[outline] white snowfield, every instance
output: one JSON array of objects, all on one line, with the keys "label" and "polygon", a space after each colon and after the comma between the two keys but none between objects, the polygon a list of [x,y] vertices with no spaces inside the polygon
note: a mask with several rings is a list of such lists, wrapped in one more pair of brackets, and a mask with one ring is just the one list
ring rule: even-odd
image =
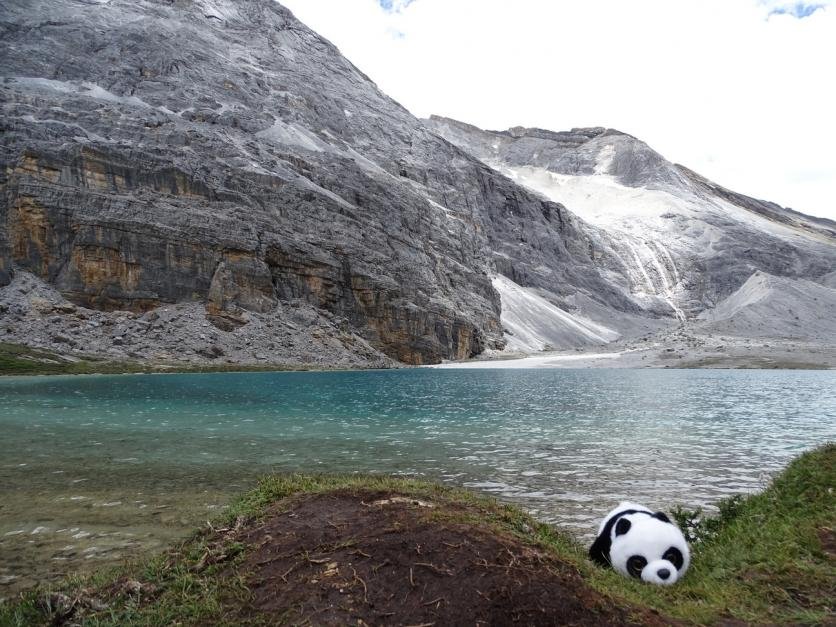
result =
[{"label": "white snowfield", "polygon": [[[722,231],[705,220],[710,217],[720,218],[748,225],[785,240],[797,243],[809,241],[814,235],[774,221],[716,197],[698,196],[682,188],[667,190],[624,186],[614,176],[602,173],[611,159],[611,152],[602,149],[595,175],[578,176],[558,174],[541,167],[525,166],[511,166],[490,160],[486,163],[523,185],[556,202],[560,202],[585,221],[610,231],[627,233],[645,240],[661,238],[666,246],[703,251],[722,235]],[[682,218],[694,224],[682,224]]]},{"label": "white snowfield", "polygon": [[584,220],[600,228],[610,237],[599,243],[622,262],[631,284],[628,290],[642,303],[659,297],[670,306],[679,321],[687,319],[682,307],[687,294],[683,284],[687,268],[682,268],[683,260],[707,259],[713,257],[720,242],[727,235],[724,226],[733,223],[751,228],[801,247],[806,247],[820,239],[815,235],[766,218],[717,197],[700,196],[685,189],[669,190],[626,186],[619,183],[614,176],[603,174],[612,158],[611,151],[601,150],[596,174],[580,176],[558,174],[541,167],[515,166],[487,161],[490,165],[525,186],[556,202],[560,202]]},{"label": "white snowfield", "polygon": [[508,351],[530,353],[557,347],[603,345],[619,338],[620,334],[616,331],[578,315],[569,313],[540,296],[534,289],[521,287],[503,275],[496,275],[491,281],[501,298],[501,322],[504,329]]},{"label": "white snowfield", "polygon": [[517,369],[540,368],[553,368],[557,367],[570,368],[579,366],[588,367],[606,367],[612,362],[622,357],[625,353],[624,351],[605,353],[587,353],[563,355],[555,354],[548,354],[540,356],[531,356],[514,359],[501,359],[445,362],[441,364],[426,366],[430,368],[453,369]]},{"label": "white snowfield", "polygon": [[[832,242],[815,233],[800,230],[791,225],[774,221],[722,199],[698,194],[686,186],[668,190],[662,185],[657,189],[624,186],[607,173],[613,152],[605,147],[599,154],[595,174],[579,176],[558,174],[541,167],[511,165],[494,161],[488,163],[521,184],[569,208],[580,217],[606,233],[601,244],[624,265],[630,285],[626,286],[636,300],[647,303],[656,298],[665,301],[682,324],[689,318],[681,307],[686,306],[688,273],[695,260],[713,258],[728,236],[727,227],[732,223],[761,232],[801,248],[822,244],[832,246]],[[745,337],[801,337],[801,320],[816,328],[815,336],[836,344],[835,315],[822,313],[823,303],[833,303],[826,286],[799,279],[783,279],[757,272],[750,280],[713,312],[705,311],[699,317],[702,328],[741,334]],[[509,337],[508,350],[519,351],[535,349],[540,345],[524,334],[521,342]],[[519,300],[499,290],[505,307],[517,309]],[[533,334],[556,347],[572,347],[580,344],[568,342],[548,342],[541,331]],[[533,315],[525,319],[525,329],[542,329]],[[508,315],[511,331],[518,313],[514,311]],[[748,307],[756,292],[760,303],[758,307]],[[792,300],[798,300],[797,312],[790,306]],[[728,322],[738,317],[737,323]]]},{"label": "white snowfield", "polygon": [[[627,187],[618,183],[614,177],[603,173],[609,166],[613,151],[604,149],[600,154],[596,174],[584,176],[561,175],[540,167],[503,165],[495,162],[489,164],[522,185],[568,207],[574,213],[586,221],[602,229],[611,237],[600,243],[622,262],[630,282],[628,289],[641,302],[658,297],[668,304],[676,318],[683,320],[685,316],[678,301],[682,293],[681,276],[674,258],[697,253],[689,239],[674,233],[683,226],[672,216],[682,216],[694,221],[701,208],[664,191]],[[711,226],[702,223],[696,242],[701,250],[710,249],[713,239],[719,236]]]}]

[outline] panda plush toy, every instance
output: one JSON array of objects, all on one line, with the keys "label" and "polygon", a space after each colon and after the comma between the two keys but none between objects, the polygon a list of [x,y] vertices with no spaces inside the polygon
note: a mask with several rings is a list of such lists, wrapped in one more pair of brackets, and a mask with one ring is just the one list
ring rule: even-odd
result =
[{"label": "panda plush toy", "polygon": [[605,517],[600,526],[597,538],[589,550],[590,559],[601,565],[610,566],[623,575],[659,585],[671,585],[683,576],[690,564],[690,551],[681,530],[662,512],[654,512],[643,506],[628,502],[622,502]]}]

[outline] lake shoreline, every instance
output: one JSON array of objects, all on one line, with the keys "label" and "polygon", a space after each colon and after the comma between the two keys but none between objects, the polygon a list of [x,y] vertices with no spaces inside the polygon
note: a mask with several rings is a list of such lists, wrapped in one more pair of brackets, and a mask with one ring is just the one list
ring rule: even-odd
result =
[{"label": "lake shoreline", "polygon": [[690,369],[748,369],[829,370],[836,369],[836,347],[818,346],[811,352],[800,352],[784,345],[761,347],[737,346],[727,352],[686,350],[681,347],[639,347],[631,345],[606,351],[601,346],[581,351],[544,351],[538,354],[490,353],[472,359],[423,365],[393,364],[389,367],[328,365],[319,363],[280,364],[274,363],[175,363],[164,361],[114,361],[92,356],[67,355],[17,344],[0,343],[0,377],[100,374],[163,374],[275,372],[330,372],[363,371],[422,368],[461,369],[485,368],[585,368]]},{"label": "lake shoreline", "polygon": [[47,574],[54,578],[158,549],[224,509],[232,500],[266,474],[321,471],[410,476],[474,490],[520,507],[539,520],[588,538],[598,518],[620,500],[632,498],[652,507],[706,507],[731,493],[755,493],[796,454],[836,437],[831,416],[836,416],[836,391],[830,371],[774,371],[571,369],[454,371],[414,368],[363,372],[232,373],[98,376],[12,377],[0,379],[0,501],[0,597],[10,596]]},{"label": "lake shoreline", "polygon": [[138,360],[134,361],[119,360],[115,361],[93,356],[68,355],[43,349],[38,349],[18,344],[0,343],[0,377],[21,376],[86,375],[161,374],[192,374],[274,372],[332,372],[355,371],[388,370],[409,367],[401,365],[393,365],[389,368],[371,365],[367,367],[357,366],[349,367],[337,365],[331,366],[315,363],[282,364],[244,363],[233,363],[217,364],[207,360],[205,363],[175,363],[167,361]]},{"label": "lake shoreline", "polygon": [[793,460],[761,494],[724,500],[718,517],[705,520],[696,512],[673,512],[692,540],[693,565],[682,581],[669,589],[649,586],[596,566],[586,559],[585,548],[554,527],[538,522],[522,511],[468,491],[409,479],[336,475],[277,475],[264,478],[258,487],[241,496],[226,514],[160,555],[85,578],[75,578],[49,589],[34,589],[0,606],[0,623],[14,625],[95,621],[99,624],[244,623],[281,617],[297,622],[316,616],[347,624],[454,622],[463,607],[471,618],[499,621],[514,615],[531,624],[551,624],[556,616],[571,616],[574,624],[668,624],[670,619],[699,624],[721,621],[767,623],[824,621],[830,614],[829,591],[836,584],[833,485],[836,480],[836,444],[826,444]]},{"label": "lake shoreline", "polygon": [[821,370],[836,370],[836,346],[790,340],[753,340],[728,337],[702,337],[681,333],[658,338],[627,341],[575,350],[549,350],[534,354],[508,354],[504,352],[493,352],[468,360],[456,362],[448,361],[431,367],[450,368],[624,368],[647,369],[737,369],[772,370],[776,369]]}]

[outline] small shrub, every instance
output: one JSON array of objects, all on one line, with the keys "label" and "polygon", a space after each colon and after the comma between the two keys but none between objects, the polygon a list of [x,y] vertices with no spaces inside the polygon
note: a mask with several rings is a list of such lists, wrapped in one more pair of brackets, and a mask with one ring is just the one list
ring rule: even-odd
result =
[{"label": "small shrub", "polygon": [[706,516],[701,507],[693,510],[686,509],[681,506],[677,506],[670,512],[682,531],[687,541],[691,544],[697,544],[713,538],[726,526],[737,517],[744,499],[743,495],[737,494],[718,502],[718,514],[714,516]]}]

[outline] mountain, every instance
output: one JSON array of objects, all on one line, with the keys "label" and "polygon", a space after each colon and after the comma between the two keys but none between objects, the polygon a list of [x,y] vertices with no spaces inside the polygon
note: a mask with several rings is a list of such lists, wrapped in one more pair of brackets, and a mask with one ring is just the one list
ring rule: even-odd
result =
[{"label": "mountain", "polygon": [[[646,309],[678,319],[682,323],[708,319],[715,306],[727,311],[729,299],[754,277],[770,275],[783,290],[797,284],[806,294],[812,281],[828,289],[836,266],[836,222],[806,215],[727,190],[680,165],[669,162],[643,142],[627,134],[606,128],[587,128],[561,132],[517,127],[501,132],[485,131],[455,120],[434,116],[426,122],[434,131],[523,186],[567,207],[586,222],[594,256],[601,255],[601,263],[628,296],[640,302]],[[815,316],[804,333],[820,338],[827,324]],[[791,321],[786,312],[771,310],[770,329]],[[601,324],[613,322],[592,308],[581,307],[580,311]],[[832,345],[836,337],[832,333],[828,337]]]},{"label": "mountain", "polygon": [[[16,276],[33,275],[88,316],[118,310],[126,320],[172,305],[183,327],[171,326],[168,338],[136,337],[132,325],[114,346],[104,335],[95,349],[149,358],[182,341],[186,358],[219,352],[234,361],[286,359],[283,345],[313,325],[324,338],[338,337],[349,354],[357,343],[403,363],[427,363],[469,357],[504,344],[499,323],[500,301],[490,282],[498,264],[506,274],[525,277],[546,266],[568,290],[580,290],[617,311],[635,308],[597,270],[584,232],[565,209],[517,185],[444,140],[384,94],[332,46],[271,0],[157,0],[12,0],[0,8],[0,56],[3,60],[0,235],[0,283],[7,284]],[[33,308],[16,297],[5,322],[10,339],[30,341],[53,334]],[[193,338],[188,331],[209,321],[207,340]],[[326,362],[334,346],[309,344]],[[66,347],[66,343],[45,339],[43,346]],[[283,324],[289,317],[303,322],[290,328]],[[259,348],[242,348],[243,338]]]},{"label": "mountain", "polygon": [[0,106],[0,333],[9,341],[75,354],[92,353],[131,359],[357,366],[434,363],[502,349],[528,350],[590,346],[667,329],[695,318],[733,293],[756,271],[817,282],[834,269],[834,225],[729,192],[664,159],[631,136],[601,128],[562,133],[523,128],[493,134],[448,119],[419,120],[387,96],[328,43],[273,0],[7,0],[0,8]]}]

